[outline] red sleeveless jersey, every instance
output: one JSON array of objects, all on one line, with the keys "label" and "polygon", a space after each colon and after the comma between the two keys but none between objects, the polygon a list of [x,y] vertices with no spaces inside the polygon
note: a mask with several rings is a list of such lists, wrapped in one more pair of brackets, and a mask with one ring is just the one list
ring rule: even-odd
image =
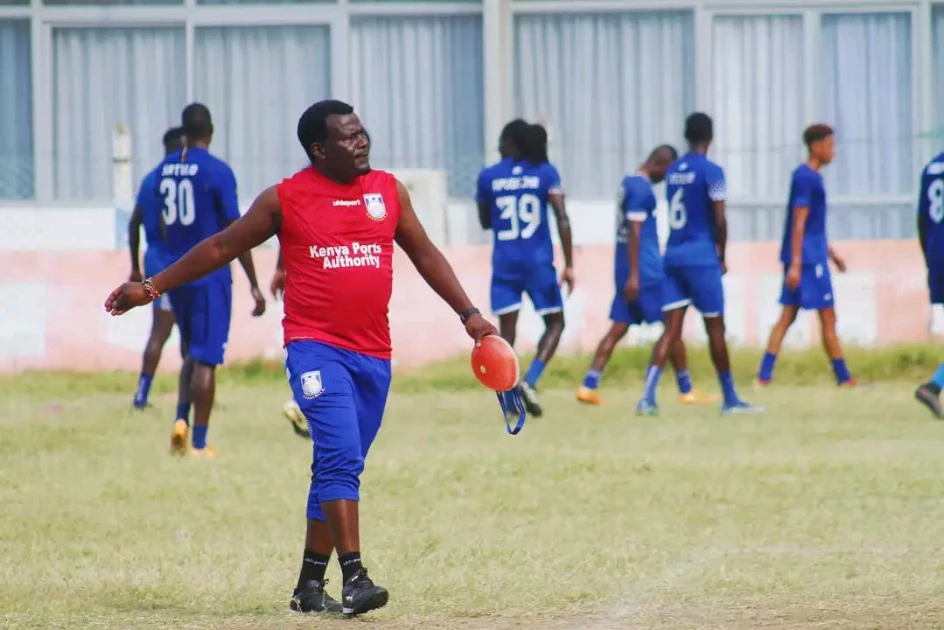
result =
[{"label": "red sleeveless jersey", "polygon": [[348,184],[335,183],[309,167],[276,185],[282,213],[282,225],[279,236],[286,275],[283,324],[285,345],[297,340],[313,340],[374,357],[388,359],[392,356],[388,312],[393,276],[392,265],[394,238],[400,215],[396,178],[390,173],[374,170]]}]

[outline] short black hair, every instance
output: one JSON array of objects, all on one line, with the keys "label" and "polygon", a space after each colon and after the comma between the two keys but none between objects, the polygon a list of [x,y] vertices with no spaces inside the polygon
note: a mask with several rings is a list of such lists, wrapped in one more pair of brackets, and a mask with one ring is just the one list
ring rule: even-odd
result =
[{"label": "short black hair", "polygon": [[354,109],[350,104],[337,100],[324,100],[315,103],[306,109],[299,119],[297,127],[297,137],[310,161],[314,160],[311,150],[312,144],[322,144],[326,142],[328,133],[327,126],[327,117],[334,115],[346,115],[354,113]]},{"label": "short black hair", "polygon": [[183,143],[184,131],[182,127],[173,127],[166,131],[162,139],[163,146],[166,152],[171,152],[180,148]]},{"label": "short black hair", "polygon": [[548,162],[548,135],[546,130],[541,124],[532,124],[528,126],[524,136],[525,144],[525,157],[530,164],[537,165]]},{"label": "short black hair", "polygon": [[669,153],[671,161],[678,159],[678,151],[671,145],[667,144],[663,144],[656,147],[650,154],[647,159],[648,162],[652,162],[658,157],[660,153],[665,152]]},{"label": "short black hair", "polygon": [[818,123],[809,126],[804,131],[803,136],[803,140],[808,149],[810,148],[813,143],[823,140],[834,134],[834,130],[828,124]]},{"label": "short black hair", "polygon": [[209,109],[204,105],[200,103],[192,103],[185,107],[181,116],[181,124],[186,136],[195,139],[205,138],[213,134],[212,118]]},{"label": "short black hair", "polygon": [[689,143],[694,144],[706,143],[711,141],[713,137],[713,124],[712,120],[707,114],[700,112],[695,112],[688,116],[685,123],[684,137]]}]

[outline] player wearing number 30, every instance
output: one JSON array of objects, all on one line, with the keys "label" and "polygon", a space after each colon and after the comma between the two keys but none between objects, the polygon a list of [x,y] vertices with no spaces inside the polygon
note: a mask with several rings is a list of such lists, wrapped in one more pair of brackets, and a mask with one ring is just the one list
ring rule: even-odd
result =
[{"label": "player wearing number 30", "polygon": [[654,415],[656,411],[656,391],[659,378],[672,349],[681,338],[685,313],[689,305],[693,305],[703,316],[713,362],[717,371],[723,394],[722,413],[738,413],[758,409],[741,400],[735,391],[724,333],[724,299],[722,276],[725,272],[726,225],[725,210],[726,184],[723,169],[706,157],[713,137],[713,122],[705,113],[692,113],[685,122],[685,135],[690,150],[671,165],[666,175],[670,233],[664,257],[663,311],[665,315],[665,329],[653,351],[651,363],[647,371],[644,394],[637,406],[638,415]]},{"label": "player wearing number 30", "polygon": [[491,289],[491,308],[498,317],[501,336],[513,346],[515,342],[517,320],[524,292],[528,294],[537,313],[543,317],[546,329],[538,343],[536,355],[521,381],[517,386],[528,412],[537,417],[543,413],[536,395],[537,382],[556,349],[564,329],[563,300],[554,263],[554,249],[550,233],[548,209],[552,207],[555,212],[565,260],[565,268],[561,279],[572,290],[573,282],[571,233],[564,205],[560,176],[547,157],[547,134],[543,127],[516,120],[505,126],[500,139],[501,162],[483,170],[479,175],[476,196],[483,228],[491,228],[494,236]]},{"label": "player wearing number 30", "polygon": [[[179,260],[201,241],[217,234],[240,217],[234,175],[230,167],[207,150],[214,133],[209,109],[195,102],[182,111],[182,124],[187,140],[186,148],[168,156],[158,167],[158,192],[163,201],[162,220],[166,230],[166,255],[168,265]],[[215,367],[223,363],[230,325],[232,296],[230,266],[225,265],[213,272],[169,292],[182,340],[188,352],[181,371],[180,384],[180,401],[171,438],[171,451],[180,454],[186,453],[189,430],[189,403],[192,395],[195,408],[193,435],[193,455],[212,456],[214,452],[205,444],[215,390]],[[253,316],[264,313],[265,303],[257,283],[251,253],[247,251],[239,259],[249,279],[252,293],[256,303]]]},{"label": "player wearing number 30", "polygon": [[[920,195],[918,205],[918,227],[919,241],[926,264],[930,303],[939,305],[944,304],[944,152],[934,158],[923,170],[921,178]],[[944,364],[941,364],[929,382],[922,385],[915,392],[916,398],[927,407],[939,418],[944,418],[940,401],[940,394],[944,385]]]}]

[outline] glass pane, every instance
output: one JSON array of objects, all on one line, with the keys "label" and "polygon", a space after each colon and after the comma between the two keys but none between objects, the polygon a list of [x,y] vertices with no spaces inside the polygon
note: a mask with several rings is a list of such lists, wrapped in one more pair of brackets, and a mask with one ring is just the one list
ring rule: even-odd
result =
[{"label": "glass pane", "polygon": [[186,102],[186,56],[184,28],[60,28],[53,31],[54,196],[61,200],[109,200],[113,198],[112,167],[112,135],[117,125],[122,122],[129,127],[132,135],[133,175],[136,183],[163,158],[162,138],[167,128],[180,124],[180,113]]},{"label": "glass pane", "polygon": [[34,196],[31,62],[30,23],[26,20],[16,21],[0,21],[0,92],[3,96],[3,104],[0,108],[0,199],[26,199]]}]

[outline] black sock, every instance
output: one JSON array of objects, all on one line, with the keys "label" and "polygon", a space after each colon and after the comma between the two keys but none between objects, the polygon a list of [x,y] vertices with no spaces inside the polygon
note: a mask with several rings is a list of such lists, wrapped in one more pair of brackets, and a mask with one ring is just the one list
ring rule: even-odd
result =
[{"label": "black sock", "polygon": [[330,557],[331,556],[318,554],[306,550],[303,557],[303,561],[298,581],[297,589],[301,589],[305,583],[312,581],[323,582]]},{"label": "black sock", "polygon": [[362,569],[361,556],[360,552],[350,552],[350,553],[339,555],[339,562],[341,566],[343,579],[344,583],[346,584],[350,578]]},{"label": "black sock", "polygon": [[924,386],[935,395],[940,395],[941,391],[941,388],[933,382],[929,382]]}]

